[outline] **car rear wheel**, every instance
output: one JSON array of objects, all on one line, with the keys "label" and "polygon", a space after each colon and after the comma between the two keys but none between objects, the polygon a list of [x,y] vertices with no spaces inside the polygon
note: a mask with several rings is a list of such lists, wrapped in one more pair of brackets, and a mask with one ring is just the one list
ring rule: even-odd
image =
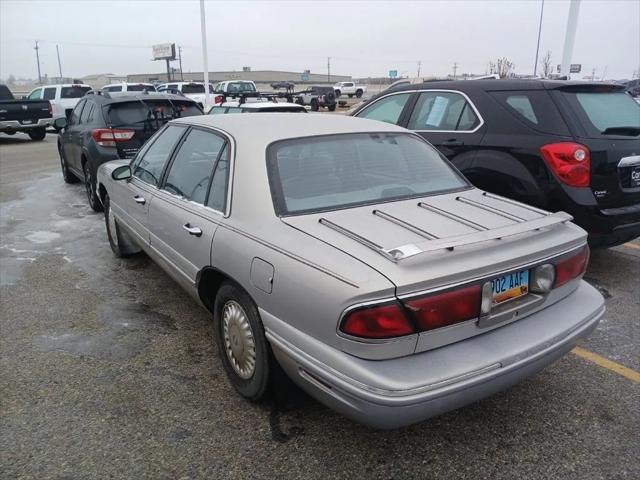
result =
[{"label": "car rear wheel", "polygon": [[258,401],[265,397],[269,386],[271,370],[270,361],[270,351],[256,305],[244,291],[233,283],[224,281],[217,293],[214,306],[214,325],[216,342],[221,360],[226,373],[231,383],[238,393],[249,400]]},{"label": "car rear wheel", "polygon": [[61,165],[62,174],[64,182],[70,184],[77,183],[79,180],[74,174],[69,171],[66,160],[63,152],[62,147],[59,143],[58,148]]},{"label": "car rear wheel", "polygon": [[311,100],[311,110],[314,111],[318,111],[319,109],[319,105],[317,100],[316,99],[312,99],[314,100]]},{"label": "car rear wheel", "polygon": [[84,180],[85,188],[90,207],[95,211],[98,212],[102,211],[102,205],[98,197],[96,190],[96,184],[87,161],[85,161],[83,165]]},{"label": "car rear wheel", "polygon": [[328,110],[331,111],[335,111],[337,106],[337,104],[332,104],[328,106]]},{"label": "car rear wheel", "polygon": [[46,129],[44,128],[39,128],[35,129],[32,129],[27,132],[30,138],[35,141],[39,141],[43,140],[46,136]]},{"label": "car rear wheel", "polygon": [[339,90],[335,90],[335,94],[336,98],[339,98],[341,95],[341,91]]},{"label": "car rear wheel", "polygon": [[110,246],[115,256],[120,258],[130,256],[138,253],[142,250],[132,241],[128,237],[121,229],[110,206],[110,200],[108,195],[105,195],[104,201],[105,217],[106,230]]},{"label": "car rear wheel", "polygon": [[355,94],[357,98],[361,98],[363,94],[363,90],[359,89],[358,89]]},{"label": "car rear wheel", "polygon": [[349,98],[353,98],[353,94],[348,94],[348,96]]}]

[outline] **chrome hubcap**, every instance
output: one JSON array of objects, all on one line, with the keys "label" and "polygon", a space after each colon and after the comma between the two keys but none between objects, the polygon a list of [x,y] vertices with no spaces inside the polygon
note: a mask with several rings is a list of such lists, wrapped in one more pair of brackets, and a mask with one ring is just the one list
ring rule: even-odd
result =
[{"label": "chrome hubcap", "polygon": [[118,242],[115,217],[111,208],[109,208],[108,211],[108,216],[109,236],[112,242],[117,246]]},{"label": "chrome hubcap", "polygon": [[223,339],[226,354],[235,372],[243,379],[248,379],[252,377],[255,371],[256,361],[255,339],[248,319],[243,309],[237,302],[230,300],[223,306],[222,317]]}]

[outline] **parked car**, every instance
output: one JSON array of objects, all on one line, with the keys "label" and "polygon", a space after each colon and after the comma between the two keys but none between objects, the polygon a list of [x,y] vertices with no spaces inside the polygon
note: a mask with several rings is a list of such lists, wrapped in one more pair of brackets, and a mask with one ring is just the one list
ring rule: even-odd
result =
[{"label": "parked car", "polygon": [[338,82],[333,86],[335,94],[338,98],[342,95],[348,95],[349,98],[351,98],[355,95],[357,98],[361,98],[366,91],[366,86],[362,85],[357,85],[353,82]]},{"label": "parked car", "polygon": [[330,111],[335,111],[337,106],[335,93],[332,87],[317,86],[313,86],[308,89],[297,93],[296,102],[301,105],[310,105],[312,111],[318,111],[321,107],[325,107]]},{"label": "parked car", "polygon": [[46,136],[46,128],[52,126],[52,107],[48,100],[25,99],[19,100],[15,99],[13,95],[7,86],[0,84],[0,133],[4,133],[9,135],[13,135],[18,132],[27,133],[32,140],[43,140]]},{"label": "parked car", "polygon": [[145,91],[150,92],[156,92],[156,88],[153,84],[149,83],[128,83],[120,83],[110,84],[105,86],[100,89],[104,92],[141,92]]},{"label": "parked car", "polygon": [[200,82],[168,82],[157,87],[157,91],[160,92],[167,89],[172,92],[179,92],[183,95],[199,103],[202,108],[210,108],[213,104],[213,86],[210,82],[209,86],[210,100],[211,105],[205,105],[206,99],[204,83]]},{"label": "parked car", "polygon": [[233,93],[237,93],[258,92],[255,84],[253,81],[235,80],[233,81],[225,81],[217,83],[213,89],[214,93],[219,94]]},{"label": "parked car", "polygon": [[286,89],[284,90],[291,91],[295,89],[295,83],[286,81],[282,81],[278,82],[275,82],[270,84],[271,88],[275,90]]},{"label": "parked car", "polygon": [[296,113],[308,113],[304,106],[295,103],[285,102],[281,102],[275,103],[271,101],[253,102],[242,103],[235,101],[231,101],[229,102],[225,102],[220,105],[212,107],[208,114],[213,115],[232,113],[271,113],[275,112]]},{"label": "parked car", "polygon": [[213,314],[217,349],[231,384],[245,398],[259,401],[265,394],[276,369],[282,368],[297,384],[321,402],[355,420],[381,429],[403,426],[464,405],[512,385],[558,359],[594,329],[604,311],[603,297],[582,279],[588,258],[586,235],[565,212],[553,214],[473,188],[424,138],[397,126],[340,116],[267,113],[259,115],[209,115],[172,121],[153,137],[134,159],[106,163],[97,172],[109,243],[116,257],[145,251]]},{"label": "parked car", "polygon": [[28,94],[27,99],[34,100],[40,99],[49,101],[52,107],[52,119],[65,118],[71,112],[78,102],[86,93],[92,89],[91,86],[84,84],[59,84],[57,85],[48,85],[35,88]]},{"label": "parked car", "polygon": [[640,235],[640,106],[624,93],[624,86],[603,83],[526,80],[479,80],[475,81],[441,81],[400,87],[380,94],[350,113],[354,116],[381,120],[414,130],[438,148],[476,187],[551,211],[565,210],[573,216],[577,224],[589,232],[592,247],[607,247],[626,242]]},{"label": "parked car", "polygon": [[113,94],[105,93],[89,95],[81,99],[73,110],[69,118],[56,119],[56,125],[61,131],[58,137],[58,148],[63,178],[66,183],[84,182],[90,206],[96,211],[100,211],[102,206],[97,195],[95,178],[99,165],[111,160],[132,158],[146,141],[160,128],[171,119],[197,115],[202,115],[202,108],[194,101],[181,96],[166,94]]}]

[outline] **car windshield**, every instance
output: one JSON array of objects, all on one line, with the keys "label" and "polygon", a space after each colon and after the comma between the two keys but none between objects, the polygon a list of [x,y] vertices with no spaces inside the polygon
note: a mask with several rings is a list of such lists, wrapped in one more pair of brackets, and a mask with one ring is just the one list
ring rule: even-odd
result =
[{"label": "car windshield", "polygon": [[171,119],[199,115],[203,114],[194,102],[158,100],[146,100],[140,101],[125,102],[112,104],[109,108],[108,113],[109,122],[112,127],[129,126],[137,125],[143,128],[157,129]]},{"label": "car windshield", "polygon": [[84,96],[91,88],[87,86],[72,86],[68,87],[61,87],[61,98],[63,99],[80,98]]},{"label": "car windshield", "polygon": [[255,92],[256,90],[254,84],[246,82],[232,82],[228,84],[227,89],[227,93],[250,92]]},{"label": "car windshield", "polygon": [[578,103],[590,121],[597,130],[602,132],[619,127],[625,127],[640,128],[640,105],[636,102],[625,92],[587,92],[583,93],[575,93]]},{"label": "car windshield", "polygon": [[400,133],[364,133],[315,137],[281,141],[270,146],[267,153],[270,181],[276,209],[280,215],[308,213],[394,200],[398,200],[466,188],[468,184],[433,147],[413,135]]}]

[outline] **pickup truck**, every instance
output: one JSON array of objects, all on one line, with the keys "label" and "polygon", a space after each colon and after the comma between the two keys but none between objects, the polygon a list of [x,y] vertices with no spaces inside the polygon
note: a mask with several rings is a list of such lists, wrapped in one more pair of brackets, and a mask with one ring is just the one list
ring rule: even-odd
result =
[{"label": "pickup truck", "polygon": [[366,91],[366,86],[362,85],[358,85],[353,82],[339,82],[333,85],[336,97],[338,98],[342,95],[348,95],[349,98],[351,98],[355,95],[357,98],[361,98]]},{"label": "pickup truck", "polygon": [[46,128],[51,126],[53,122],[52,115],[52,108],[49,100],[27,100],[29,99],[16,100],[11,92],[6,85],[0,85],[0,133],[5,133],[9,135],[13,135],[17,132],[27,133],[32,140],[43,140],[46,135]]},{"label": "pickup truck", "polygon": [[35,88],[25,97],[29,100],[43,100],[51,102],[53,122],[58,118],[67,118],[78,102],[86,93],[92,89],[91,85],[81,84],[57,84],[53,85],[47,85]]},{"label": "pickup truck", "polygon": [[213,85],[209,82],[209,89],[211,105],[205,105],[206,97],[204,83],[200,82],[171,82],[167,83],[161,84],[156,87],[158,92],[181,94],[197,102],[203,109],[208,110],[213,104],[213,91],[214,93]]}]

